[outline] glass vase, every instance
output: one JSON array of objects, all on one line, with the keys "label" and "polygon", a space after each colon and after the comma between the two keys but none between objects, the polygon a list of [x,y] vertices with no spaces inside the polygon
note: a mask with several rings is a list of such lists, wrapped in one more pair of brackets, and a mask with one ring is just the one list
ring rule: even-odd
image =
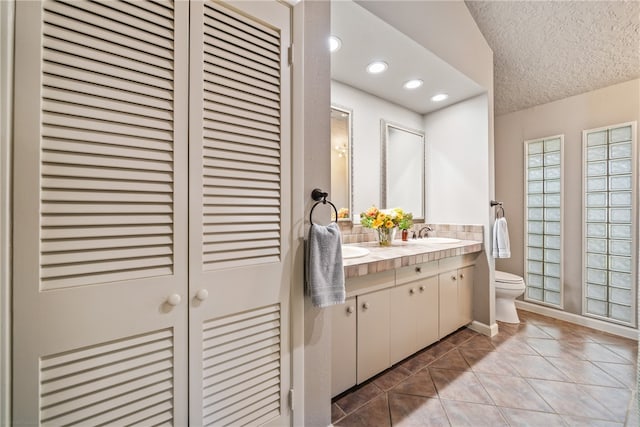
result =
[{"label": "glass vase", "polygon": [[393,228],[379,227],[377,231],[378,242],[380,246],[390,246],[394,240],[396,232],[396,228],[394,226]]}]

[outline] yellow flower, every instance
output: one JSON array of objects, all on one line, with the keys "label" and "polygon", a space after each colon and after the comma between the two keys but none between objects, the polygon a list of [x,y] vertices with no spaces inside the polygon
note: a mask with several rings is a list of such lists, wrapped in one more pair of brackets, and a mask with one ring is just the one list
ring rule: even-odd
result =
[{"label": "yellow flower", "polygon": [[374,220],[372,224],[373,228],[379,228],[383,223],[383,221],[382,220],[377,218],[378,219]]},{"label": "yellow flower", "polygon": [[385,224],[385,227],[388,228],[393,228],[395,225],[392,220],[388,219],[387,220]]}]

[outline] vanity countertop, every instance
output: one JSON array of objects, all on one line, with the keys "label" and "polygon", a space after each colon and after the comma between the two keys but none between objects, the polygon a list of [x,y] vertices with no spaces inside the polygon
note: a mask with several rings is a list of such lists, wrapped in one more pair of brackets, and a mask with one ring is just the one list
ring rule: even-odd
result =
[{"label": "vanity countertop", "polygon": [[423,245],[395,240],[391,246],[382,247],[376,242],[363,243],[346,245],[364,247],[371,251],[368,255],[356,258],[343,259],[345,278],[357,277],[427,262],[472,253],[481,252],[484,247],[483,242],[470,240],[462,240],[456,243]]}]

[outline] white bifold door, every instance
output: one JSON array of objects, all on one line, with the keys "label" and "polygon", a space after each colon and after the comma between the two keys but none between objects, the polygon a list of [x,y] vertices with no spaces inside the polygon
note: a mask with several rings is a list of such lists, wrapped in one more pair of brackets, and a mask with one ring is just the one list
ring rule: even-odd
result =
[{"label": "white bifold door", "polygon": [[287,400],[290,381],[289,299],[292,262],[290,252],[290,71],[287,56],[290,39],[290,7],[277,1],[236,2],[192,1],[16,1],[15,116],[14,146],[13,425],[230,425],[291,424]]}]

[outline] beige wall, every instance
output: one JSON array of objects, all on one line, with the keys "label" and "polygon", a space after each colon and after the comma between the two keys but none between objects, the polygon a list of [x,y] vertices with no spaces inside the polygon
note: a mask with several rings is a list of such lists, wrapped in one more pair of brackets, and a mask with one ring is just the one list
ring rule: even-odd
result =
[{"label": "beige wall", "polygon": [[503,201],[509,228],[512,258],[496,261],[496,269],[522,275],[524,268],[524,147],[523,142],[527,140],[562,134],[564,135],[564,206],[564,310],[576,314],[581,314],[582,302],[582,252],[582,130],[633,121],[640,121],[640,79],[627,82],[535,107],[504,115],[495,118],[495,129],[496,199]]},{"label": "beige wall", "polygon": [[[297,230],[303,231],[305,238],[308,233],[308,214],[314,202],[310,196],[313,189],[318,187],[328,192],[331,184],[330,167],[330,59],[327,43],[330,31],[330,1],[307,1],[297,4],[304,8],[304,42],[302,64],[304,77],[303,88],[302,114],[304,149],[304,175],[303,196],[305,225]],[[313,307],[309,298],[304,297],[304,426],[328,426],[331,422],[330,402],[331,398],[331,320],[330,311]],[[314,221],[325,224],[329,222],[330,213],[328,209],[314,211]],[[303,288],[302,279],[297,285],[299,290]]]}]

